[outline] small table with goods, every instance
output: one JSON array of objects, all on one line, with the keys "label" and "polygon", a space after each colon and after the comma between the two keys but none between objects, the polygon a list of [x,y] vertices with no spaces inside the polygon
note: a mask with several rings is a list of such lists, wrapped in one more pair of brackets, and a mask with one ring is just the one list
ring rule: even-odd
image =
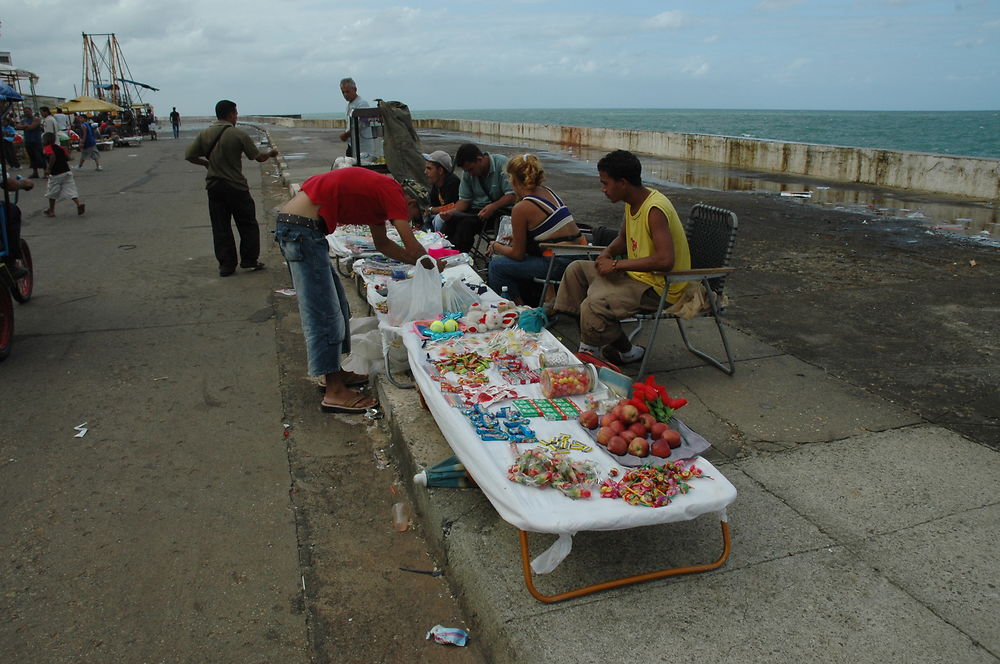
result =
[{"label": "small table with goods", "polygon": [[[488,290],[470,313],[446,313],[436,321],[416,321],[401,330],[415,383],[449,445],[501,517],[519,530],[522,570],[527,589],[539,601],[551,603],[643,581],[716,569],[726,562],[731,548],[726,508],[736,497],[735,487],[699,453],[710,445],[674,417],[668,426],[655,418],[670,419],[667,402],[677,406],[681,400],[669,399],[665,389],[649,380],[641,390],[622,375],[579,362],[547,329],[534,334],[509,325],[514,305]],[[617,530],[689,520],[710,512],[720,516],[723,551],[716,560],[704,564],[655,570],[548,595],[537,590],[532,575],[553,571],[571,551],[573,535],[580,531]],[[529,554],[528,533],[557,534],[555,543],[532,561]],[[627,438],[636,445],[623,449],[619,440],[610,443],[610,438]],[[650,435],[658,436],[651,444],[660,457],[650,453]]]}]

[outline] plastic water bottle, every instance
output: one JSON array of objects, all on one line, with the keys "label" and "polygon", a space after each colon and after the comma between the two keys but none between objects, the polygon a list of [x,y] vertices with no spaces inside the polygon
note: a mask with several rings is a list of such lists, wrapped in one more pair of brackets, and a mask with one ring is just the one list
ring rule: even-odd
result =
[{"label": "plastic water bottle", "polygon": [[501,289],[501,298],[505,300],[509,299],[508,296],[508,286],[504,285]]},{"label": "plastic water bottle", "polygon": [[394,529],[399,532],[405,532],[409,527],[411,513],[408,504],[404,502],[398,502],[393,505],[391,510],[393,525]]}]

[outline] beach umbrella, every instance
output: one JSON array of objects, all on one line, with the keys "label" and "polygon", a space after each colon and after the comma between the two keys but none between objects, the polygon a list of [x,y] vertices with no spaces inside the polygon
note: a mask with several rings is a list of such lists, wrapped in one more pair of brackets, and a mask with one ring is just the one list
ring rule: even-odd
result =
[{"label": "beach umbrella", "polygon": [[81,96],[61,104],[61,108],[69,112],[93,112],[116,111],[122,111],[122,108],[110,102],[92,97],[88,96]]},{"label": "beach umbrella", "polygon": [[15,90],[12,86],[0,83],[0,101],[19,101],[23,100],[22,95]]}]

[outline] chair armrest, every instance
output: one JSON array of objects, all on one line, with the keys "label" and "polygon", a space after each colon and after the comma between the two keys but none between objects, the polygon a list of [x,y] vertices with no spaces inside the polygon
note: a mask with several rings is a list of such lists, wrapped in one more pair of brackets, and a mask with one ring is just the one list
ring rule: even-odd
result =
[{"label": "chair armrest", "polygon": [[593,254],[597,254],[607,248],[606,246],[590,245],[583,245],[567,243],[553,243],[543,242],[538,245],[543,250],[550,250],[553,254],[558,255]]},{"label": "chair armrest", "polygon": [[672,272],[668,273],[661,273],[667,282],[678,282],[689,281],[697,279],[710,279],[725,276],[736,271],[736,268],[728,267],[722,267],[718,268],[703,268]]}]

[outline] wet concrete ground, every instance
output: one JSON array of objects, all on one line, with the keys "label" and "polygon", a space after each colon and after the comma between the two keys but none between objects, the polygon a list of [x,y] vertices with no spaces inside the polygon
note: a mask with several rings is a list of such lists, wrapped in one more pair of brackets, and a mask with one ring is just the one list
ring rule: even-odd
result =
[{"label": "wet concrete ground", "polygon": [[[726,318],[739,329],[879,396],[913,410],[929,421],[952,429],[976,441],[1000,450],[1000,248],[958,235],[929,229],[924,220],[852,212],[764,190],[772,180],[755,179],[754,193],[674,186],[653,180],[683,216],[699,201],[733,210],[740,219],[733,264],[739,269],[726,283],[732,302]],[[545,162],[549,181],[571,207],[576,218],[592,225],[619,226],[623,208],[610,204],[600,192],[595,163],[601,154],[575,154],[558,145],[527,145]],[[996,214],[991,205],[911,192],[868,191],[861,198],[887,196],[915,209],[948,209],[971,215],[975,209]],[[424,148],[454,150],[466,137],[443,133],[424,133],[422,137]],[[484,148],[508,154],[525,151],[506,144],[491,145],[483,138]],[[846,188],[832,183],[811,183],[837,192]],[[641,155],[644,164],[661,162]]]}]

